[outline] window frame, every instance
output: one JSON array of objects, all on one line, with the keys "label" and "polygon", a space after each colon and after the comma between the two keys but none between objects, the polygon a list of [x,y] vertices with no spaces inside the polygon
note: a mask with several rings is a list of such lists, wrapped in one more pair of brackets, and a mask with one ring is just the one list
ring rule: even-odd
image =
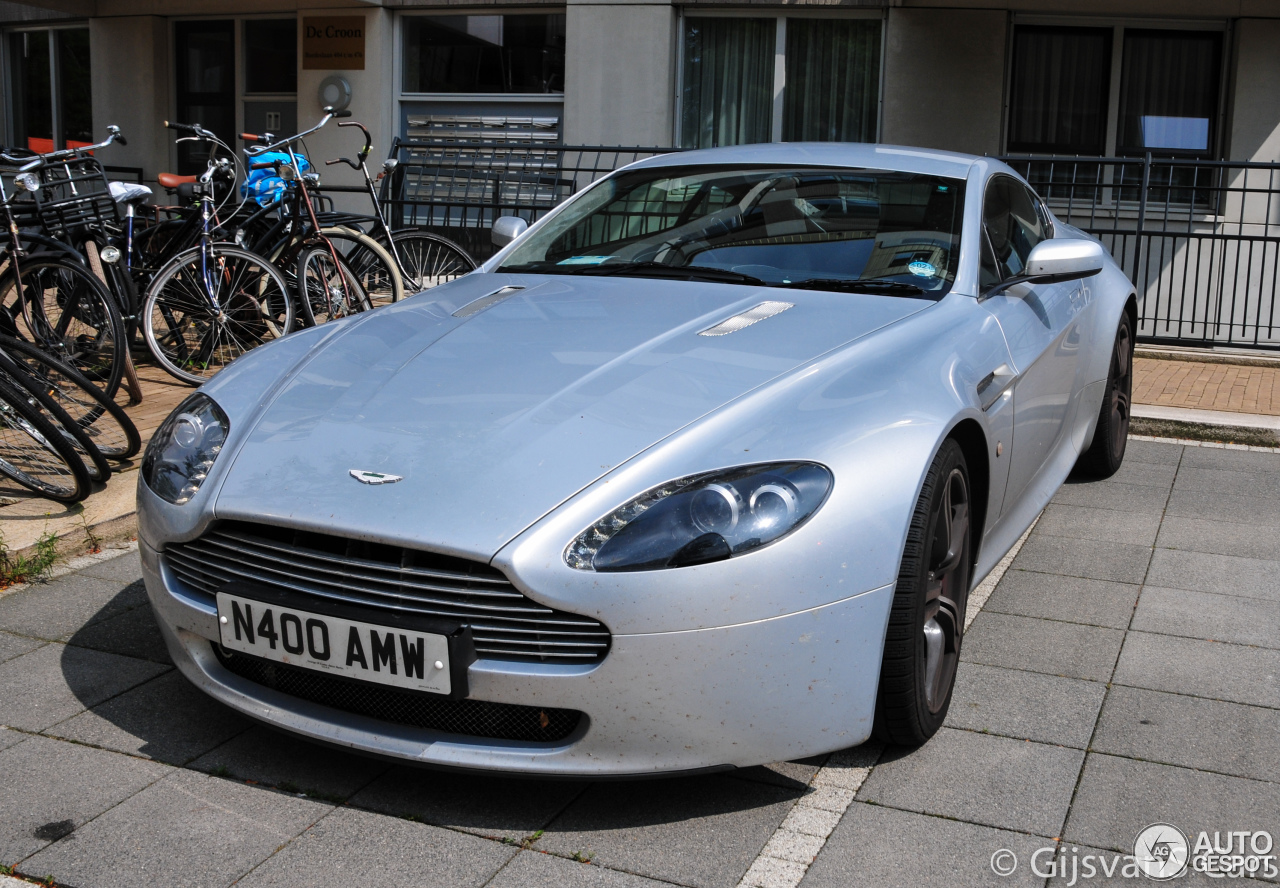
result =
[{"label": "window frame", "polygon": [[45,33],[49,41],[50,65],[51,123],[55,150],[61,150],[64,146],[61,136],[63,117],[60,95],[60,73],[58,41],[54,37],[54,31],[82,29],[89,30],[89,21],[84,19],[68,21],[26,23],[0,30],[0,66],[4,67],[0,78],[5,98],[3,119],[0,123],[3,129],[4,144],[14,147],[16,124],[14,117],[15,103],[12,99],[15,87],[11,65],[10,35],[17,33]]},{"label": "window frame", "polygon": [[769,142],[776,143],[783,141],[786,64],[786,22],[788,18],[876,20],[880,22],[880,59],[874,140],[870,144],[879,144],[883,130],[887,27],[888,9],[844,9],[837,7],[807,8],[767,8],[753,9],[749,7],[713,8],[681,6],[677,18],[672,134],[674,147],[683,144],[683,111],[682,107],[685,63],[685,39],[686,18],[734,18],[775,19],[775,36],[773,88],[773,100]]},{"label": "window frame", "polygon": [[1227,156],[1231,147],[1227,143],[1228,106],[1232,52],[1233,24],[1229,18],[1187,19],[1148,19],[1129,17],[1066,16],[1018,13],[1014,15],[1009,31],[1005,56],[1005,83],[1002,112],[1001,154],[1010,154],[1009,147],[1012,113],[1014,39],[1018,26],[1078,28],[1113,28],[1108,86],[1104,150],[1104,157],[1117,157],[1119,137],[1125,30],[1222,32],[1222,39],[1216,119],[1212,123],[1211,140],[1215,148],[1211,160],[1218,160]]}]

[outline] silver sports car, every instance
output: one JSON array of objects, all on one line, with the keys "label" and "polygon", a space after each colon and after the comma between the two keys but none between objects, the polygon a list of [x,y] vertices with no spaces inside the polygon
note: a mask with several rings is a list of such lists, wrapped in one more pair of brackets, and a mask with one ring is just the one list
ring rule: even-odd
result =
[{"label": "silver sports car", "polygon": [[163,424],[146,453],[138,490],[139,536],[148,592],[175,663],[194,684],[237,711],[316,740],[421,764],[557,775],[630,775],[754,765],[853,746],[874,734],[903,746],[926,742],[946,717],[963,637],[968,594],[1022,535],[1070,472],[1101,477],[1116,471],[1126,450],[1135,305],[1133,287],[1098,242],[1058,220],[1020,177],[993,159],[884,145],[774,144],[673,154],[633,163],[586,189],[532,226],[504,217],[493,228],[505,248],[473,274],[366,315],[302,331],[246,355],[185,401]]}]

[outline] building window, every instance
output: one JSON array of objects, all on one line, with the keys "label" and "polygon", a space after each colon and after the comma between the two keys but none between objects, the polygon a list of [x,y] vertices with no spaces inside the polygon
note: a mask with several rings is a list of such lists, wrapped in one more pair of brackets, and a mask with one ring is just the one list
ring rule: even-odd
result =
[{"label": "building window", "polygon": [[79,147],[93,143],[91,78],[88,28],[81,27],[17,31],[9,33],[10,77],[12,103],[13,145],[44,153],[68,147]]},{"label": "building window", "polygon": [[[1007,148],[1014,153],[1141,156],[1148,152],[1160,156],[1212,158],[1219,154],[1220,92],[1223,62],[1223,31],[1130,28],[1125,26],[1073,27],[1020,24],[1015,29],[1011,66]],[[1118,88],[1113,88],[1112,73],[1118,71]]]},{"label": "building window", "polygon": [[564,92],[566,15],[562,14],[535,15],[458,15],[405,17],[403,28],[403,93],[543,94]]},{"label": "building window", "polygon": [[878,132],[881,56],[881,24],[879,19],[783,17],[738,18],[688,15],[684,20],[680,124],[680,140],[683,147],[698,148],[772,141],[875,141]]},{"label": "building window", "polygon": [[297,89],[297,18],[283,19],[249,19],[244,22],[244,50],[245,76],[244,93],[249,94],[295,94]]}]

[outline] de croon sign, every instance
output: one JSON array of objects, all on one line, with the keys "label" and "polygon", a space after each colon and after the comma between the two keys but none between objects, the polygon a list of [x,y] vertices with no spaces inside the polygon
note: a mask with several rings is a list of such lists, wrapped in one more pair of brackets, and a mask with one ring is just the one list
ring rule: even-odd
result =
[{"label": "de croon sign", "polygon": [[365,66],[365,18],[361,16],[317,16],[303,18],[303,69],[316,70],[363,70]]}]

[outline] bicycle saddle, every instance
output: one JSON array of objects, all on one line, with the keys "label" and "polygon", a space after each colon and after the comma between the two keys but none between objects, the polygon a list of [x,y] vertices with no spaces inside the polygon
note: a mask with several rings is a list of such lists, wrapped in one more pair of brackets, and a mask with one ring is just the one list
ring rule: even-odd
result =
[{"label": "bicycle saddle", "polygon": [[194,184],[197,180],[197,176],[193,175],[184,176],[170,173],[158,173],[157,180],[160,185],[167,189],[175,189],[182,184]]}]

